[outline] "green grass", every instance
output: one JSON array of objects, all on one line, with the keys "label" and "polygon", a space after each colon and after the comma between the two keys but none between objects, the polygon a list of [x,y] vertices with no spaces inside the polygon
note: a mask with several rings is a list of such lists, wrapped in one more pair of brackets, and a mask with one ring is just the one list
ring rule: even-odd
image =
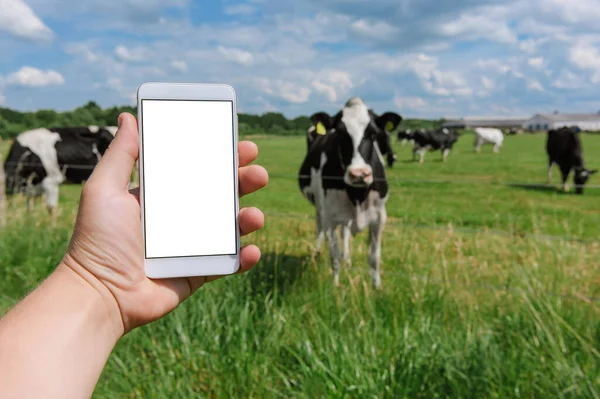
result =
[{"label": "green grass", "polygon": [[[313,259],[314,233],[313,210],[300,194],[295,177],[304,153],[304,140],[295,138],[257,139],[261,152],[260,161],[273,174],[268,188],[242,202],[259,206],[267,212],[267,227],[247,240],[260,244],[264,256],[259,266],[245,276],[223,280],[208,286],[167,318],[131,333],[118,344],[96,389],[96,398],[294,397],[303,398],[429,398],[444,397],[485,398],[600,398],[600,300],[600,259],[598,202],[600,190],[589,190],[582,196],[496,185],[403,183],[393,182],[388,210],[392,218],[386,230],[383,253],[383,290],[372,291],[368,274],[366,235],[353,239],[353,267],[343,269],[341,288],[333,289],[327,257]],[[62,206],[57,227],[50,227],[43,206],[28,215],[20,198],[11,199],[9,226],[0,236],[0,311],[11,306],[53,269],[66,248],[78,199],[78,186],[64,186],[61,192]],[[410,149],[398,147],[400,162],[389,174],[391,179],[438,179],[495,182],[515,181],[544,182],[546,175],[542,136],[509,137],[501,154],[472,154],[470,137],[463,137],[446,165],[437,161],[439,154],[429,154],[424,165],[401,162],[410,158]],[[585,136],[586,159],[592,168],[600,147],[600,137]],[[543,239],[542,234],[585,239],[590,242]],[[439,228],[415,228],[417,224],[433,225]]]}]

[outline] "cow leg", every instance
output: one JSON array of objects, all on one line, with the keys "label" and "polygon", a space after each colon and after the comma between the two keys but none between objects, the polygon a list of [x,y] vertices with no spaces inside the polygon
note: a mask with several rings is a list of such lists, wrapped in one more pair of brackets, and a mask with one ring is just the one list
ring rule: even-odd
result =
[{"label": "cow leg", "polygon": [[325,238],[325,232],[323,228],[322,218],[319,211],[317,211],[316,222],[317,220],[317,236],[315,248],[315,255],[316,255],[320,254],[323,242]]},{"label": "cow leg", "polygon": [[419,153],[419,163],[422,164],[424,163],[424,161],[426,149],[420,149],[418,153]]},{"label": "cow leg", "polygon": [[329,246],[330,258],[332,267],[334,282],[334,286],[339,286],[340,263],[341,257],[339,246],[338,238],[335,225],[328,227],[325,232]]},{"label": "cow leg", "polygon": [[547,185],[551,185],[552,183],[552,170],[554,163],[550,161],[547,176]]},{"label": "cow leg", "polygon": [[54,179],[50,177],[46,177],[42,182],[42,186],[43,192],[46,198],[46,204],[48,209],[51,216],[51,219],[53,226],[56,222],[57,210],[59,199],[59,185],[61,184]]},{"label": "cow leg", "polygon": [[376,290],[381,288],[380,263],[381,255],[382,239],[384,227],[387,219],[387,214],[384,207],[379,213],[377,221],[373,223],[369,226],[369,246],[368,251],[369,253],[368,258],[372,279],[373,286]]},{"label": "cow leg", "polygon": [[342,258],[344,265],[351,266],[350,240],[351,232],[350,225],[343,225],[342,228],[342,243],[343,247],[342,252]]},{"label": "cow leg", "polygon": [[479,138],[477,136],[474,141],[474,151],[477,153],[479,153],[481,149],[481,143]]},{"label": "cow leg", "polygon": [[500,144],[495,144],[494,147],[494,153],[498,153],[500,152],[500,148],[501,148]]},{"label": "cow leg", "polygon": [[569,189],[568,180],[571,170],[569,168],[563,167],[561,165],[562,183],[562,187],[564,192],[568,192],[570,188]]},{"label": "cow leg", "polygon": [[448,157],[450,153],[450,149],[444,149],[442,154],[442,158],[443,162],[446,162]]}]

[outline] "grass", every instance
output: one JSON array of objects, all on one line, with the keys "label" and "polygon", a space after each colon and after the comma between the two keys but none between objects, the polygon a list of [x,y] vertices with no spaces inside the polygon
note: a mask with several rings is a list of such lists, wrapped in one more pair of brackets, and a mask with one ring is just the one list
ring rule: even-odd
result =
[{"label": "grass", "polygon": [[[372,291],[368,274],[365,234],[353,239],[353,267],[343,269],[341,288],[333,289],[327,257],[313,259],[314,233],[313,210],[300,194],[294,177],[305,152],[302,138],[257,139],[261,152],[260,161],[272,174],[270,187],[242,202],[259,206],[267,212],[267,227],[246,240],[260,244],[264,255],[260,265],[245,276],[223,280],[206,287],[167,318],[131,333],[118,344],[96,389],[96,398],[294,397],[371,398],[427,398],[450,397],[473,398],[600,398],[600,259],[598,202],[600,190],[588,190],[583,197],[549,190],[528,190],[502,185],[393,183],[388,210],[392,217],[386,231],[383,254],[383,290]],[[51,271],[66,249],[78,200],[79,186],[63,186],[58,226],[51,228],[42,206],[28,215],[20,198],[11,199],[8,229],[0,233],[0,311],[11,306]],[[543,136],[509,137],[501,154],[472,154],[470,137],[463,137],[447,164],[437,162],[438,155],[429,154],[424,166],[402,162],[410,158],[410,149],[398,147],[400,162],[390,173],[390,179],[437,179],[500,182],[510,181],[545,182]],[[591,168],[600,149],[600,137],[584,136],[586,155]],[[585,241],[549,239],[539,235],[565,236]],[[422,224],[436,228],[416,228]]]}]

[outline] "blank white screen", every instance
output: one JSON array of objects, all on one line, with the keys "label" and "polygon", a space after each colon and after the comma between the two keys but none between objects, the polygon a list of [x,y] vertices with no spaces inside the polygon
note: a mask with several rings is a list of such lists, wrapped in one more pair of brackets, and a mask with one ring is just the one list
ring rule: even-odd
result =
[{"label": "blank white screen", "polygon": [[235,255],[237,251],[237,241],[235,212],[236,206],[234,172],[233,102],[229,101],[188,101],[142,100],[142,132],[144,181],[145,235],[146,258],[187,257],[217,255]]}]

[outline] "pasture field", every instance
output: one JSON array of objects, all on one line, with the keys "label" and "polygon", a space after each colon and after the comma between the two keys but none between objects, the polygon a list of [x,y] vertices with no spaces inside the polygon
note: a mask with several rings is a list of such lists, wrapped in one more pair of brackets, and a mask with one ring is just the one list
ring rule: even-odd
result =
[{"label": "pasture field", "polygon": [[[410,148],[396,145],[400,160],[389,173],[391,191],[382,260],[383,290],[373,292],[368,274],[366,234],[354,237],[352,264],[342,270],[341,287],[333,288],[326,254],[314,259],[314,211],[298,190],[296,175],[305,152],[305,138],[257,138],[261,162],[271,173],[270,187],[242,201],[244,205],[257,205],[267,213],[265,230],[244,240],[260,244],[264,258],[254,270],[241,277],[225,279],[207,286],[167,318],[129,334],[118,344],[96,389],[96,398],[294,397],[369,398],[600,398],[600,189],[588,189],[583,196],[557,193],[556,189],[538,186],[526,188],[502,184],[506,182],[545,183],[546,167],[543,135],[508,137],[502,153],[494,156],[488,146],[478,156],[472,152],[472,136],[463,136],[446,164],[440,163],[441,153],[427,154],[425,165],[407,162],[411,157]],[[0,312],[8,309],[51,271],[65,251],[74,221],[80,186],[62,186],[58,226],[52,228],[41,204],[29,215],[21,198],[11,198],[8,228],[0,234]],[[587,167],[600,168],[600,136],[583,136]],[[594,176],[589,183],[600,185],[600,176]]]}]

